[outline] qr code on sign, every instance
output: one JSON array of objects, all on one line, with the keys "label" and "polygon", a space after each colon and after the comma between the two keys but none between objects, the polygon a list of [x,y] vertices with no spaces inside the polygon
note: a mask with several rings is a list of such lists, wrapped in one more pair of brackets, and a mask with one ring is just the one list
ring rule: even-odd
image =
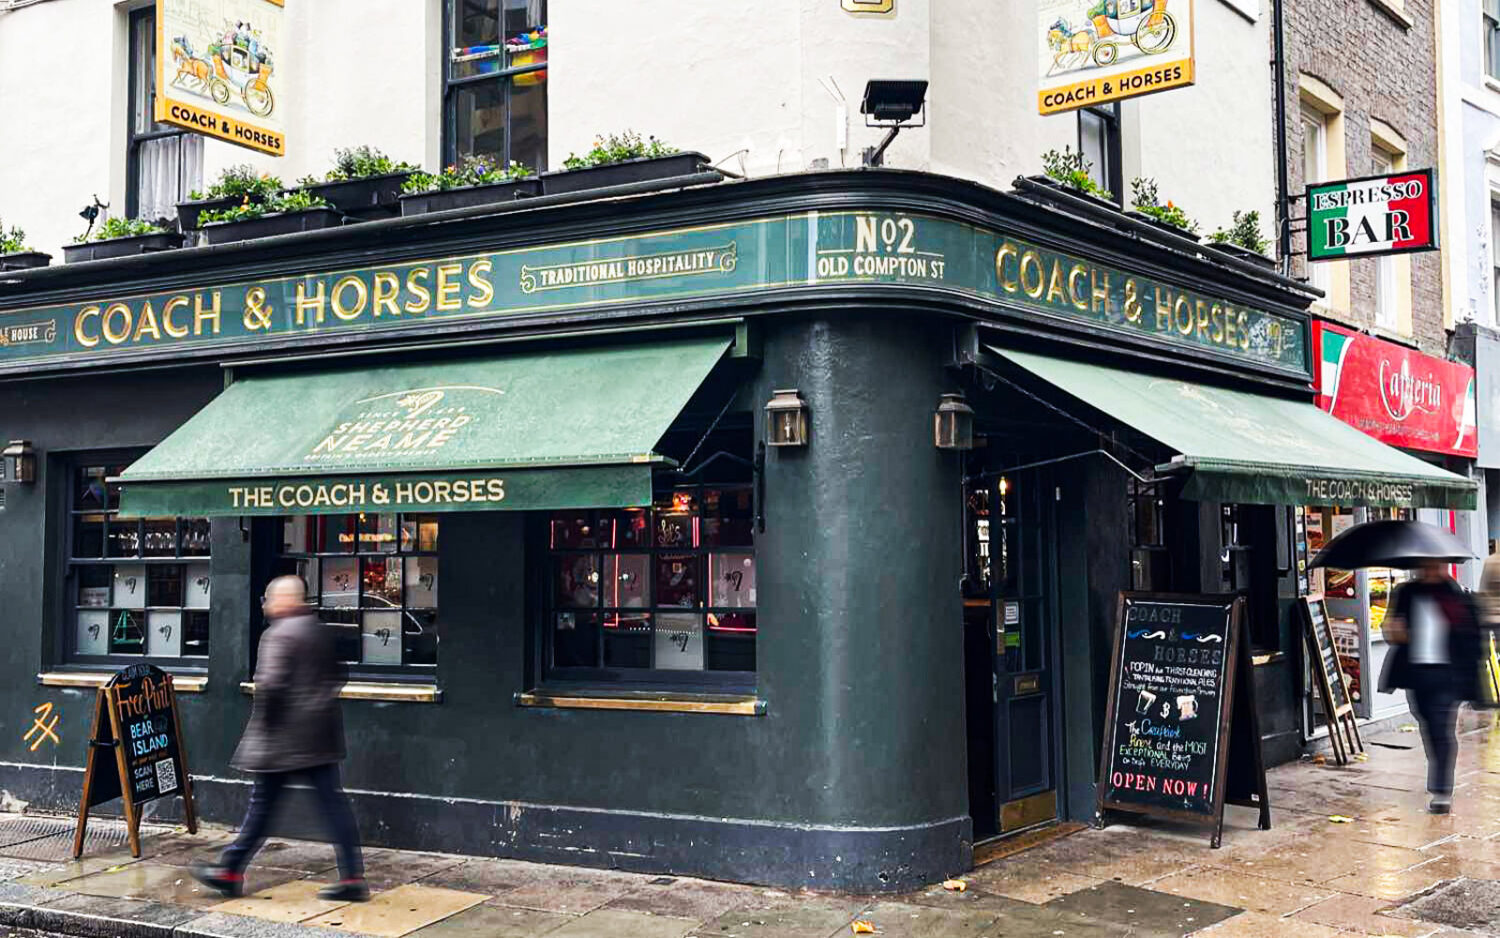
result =
[{"label": "qr code on sign", "polygon": [[176,790],[178,786],[177,776],[174,761],[169,759],[159,761],[155,765],[155,769],[158,793],[165,794]]}]

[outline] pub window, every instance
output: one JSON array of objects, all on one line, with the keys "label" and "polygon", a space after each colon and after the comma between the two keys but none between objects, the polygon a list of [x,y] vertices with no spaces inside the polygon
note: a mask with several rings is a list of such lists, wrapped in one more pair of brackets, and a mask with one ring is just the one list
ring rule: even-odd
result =
[{"label": "pub window", "polygon": [[1483,0],[1483,10],[1482,33],[1484,45],[1484,65],[1486,74],[1492,79],[1500,79],[1500,0]]},{"label": "pub window", "polygon": [[437,663],[439,639],[439,520],[435,515],[361,513],[336,515],[291,516],[283,518],[279,572],[299,575],[308,586],[308,600],[323,623],[338,630],[338,658],[363,672],[408,672],[431,675]]},{"label": "pub window", "polygon": [[1122,200],[1120,117],[1118,101],[1110,104],[1082,108],[1078,112],[1079,150],[1091,166],[1090,173],[1095,183],[1111,193],[1111,197],[1118,203]]},{"label": "pub window", "polygon": [[131,13],[129,20],[129,100],[126,217],[152,220],[175,218],[175,206],[201,185],[203,168],[203,137],[154,120],[156,70],[155,53],[155,9],[148,7]]},{"label": "pub window", "polygon": [[203,667],[209,652],[211,573],[209,519],[173,517],[127,518],[119,517],[119,485],[107,481],[124,470],[124,463],[90,460],[70,467],[67,595],[72,614],[67,652],[70,660],[96,662],[148,659]]},{"label": "pub window", "polygon": [[753,486],[703,484],[659,488],[651,508],[563,512],[548,515],[545,670],[548,679],[717,684],[752,684],[756,666],[757,602]]},{"label": "pub window", "polygon": [[547,168],[547,0],[445,0],[444,151],[447,164],[471,156],[485,156],[504,162],[517,161],[538,172]]}]

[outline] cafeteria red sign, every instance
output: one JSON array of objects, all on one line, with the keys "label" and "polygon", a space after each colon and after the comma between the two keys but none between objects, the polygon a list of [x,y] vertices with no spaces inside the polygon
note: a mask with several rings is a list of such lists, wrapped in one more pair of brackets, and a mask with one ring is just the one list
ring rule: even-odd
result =
[{"label": "cafeteria red sign", "polygon": [[1318,375],[1318,405],[1344,422],[1385,443],[1404,448],[1471,457],[1478,456],[1475,377],[1472,367],[1423,354],[1407,347],[1317,321],[1312,330],[1320,364]]}]

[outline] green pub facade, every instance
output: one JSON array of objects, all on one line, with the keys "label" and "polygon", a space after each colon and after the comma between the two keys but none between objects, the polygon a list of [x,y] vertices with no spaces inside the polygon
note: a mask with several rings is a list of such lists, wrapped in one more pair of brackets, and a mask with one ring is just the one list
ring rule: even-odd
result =
[{"label": "green pub facade", "polygon": [[[1312,405],[1306,289],[1263,268],[1026,180],[1008,194],[938,175],[883,170],[815,173],[642,192],[583,194],[10,275],[0,283],[0,434],[34,454],[35,482],[6,477],[0,523],[0,586],[12,642],[1,687],[0,790],[40,808],[76,807],[92,689],[121,667],[146,660],[174,672],[202,818],[236,821],[249,786],[227,763],[251,702],[261,591],[279,573],[301,574],[348,661],[346,778],[368,839],[381,844],[822,888],[898,891],[965,871],[976,842],[1061,818],[1092,819],[1115,596],[1124,589],[1245,594],[1265,751],[1275,761],[1300,753],[1300,641],[1288,609],[1297,592],[1294,505],[1473,506],[1473,483],[1379,444]],[[61,712],[56,741],[22,737],[35,711]]]}]

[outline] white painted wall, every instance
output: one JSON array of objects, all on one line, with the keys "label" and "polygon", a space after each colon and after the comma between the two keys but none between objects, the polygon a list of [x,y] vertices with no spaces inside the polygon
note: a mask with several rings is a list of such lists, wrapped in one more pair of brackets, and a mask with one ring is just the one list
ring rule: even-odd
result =
[{"label": "white painted wall", "polygon": [[[552,0],[549,81],[549,159],[554,167],[604,133],[630,128],[706,154],[726,168],[757,176],[820,165],[858,167],[863,149],[880,141],[884,131],[867,128],[857,106],[869,78],[929,78],[928,126],[904,131],[886,156],[888,166],[953,174],[1005,189],[1016,175],[1038,172],[1043,150],[1076,144],[1076,116],[1036,114],[1035,5],[1031,0],[899,0],[890,18],[848,14],[836,0],[762,0],[754,4],[706,4],[696,0],[654,0],[647,18],[638,5],[592,0]],[[125,26],[127,5],[97,0],[46,0],[0,16],[0,216],[27,229],[38,248],[53,250],[83,229],[76,215],[94,193],[123,208],[125,187]],[[290,0],[278,67],[290,82],[281,99],[289,114],[288,156],[279,160],[213,140],[205,145],[205,182],[229,164],[248,162],[291,181],[327,169],[334,148],[370,142],[398,158],[438,165],[440,144],[441,1],[430,0]],[[1196,0],[1199,85],[1125,104],[1125,172],[1156,176],[1163,192],[1212,230],[1235,208],[1260,208],[1269,228],[1274,185],[1268,29],[1264,12],[1253,22],[1223,0]],[[109,53],[66,57],[67,81],[56,78],[58,36],[69,36],[68,47]],[[845,118],[829,90],[837,87],[845,98]]]}]

